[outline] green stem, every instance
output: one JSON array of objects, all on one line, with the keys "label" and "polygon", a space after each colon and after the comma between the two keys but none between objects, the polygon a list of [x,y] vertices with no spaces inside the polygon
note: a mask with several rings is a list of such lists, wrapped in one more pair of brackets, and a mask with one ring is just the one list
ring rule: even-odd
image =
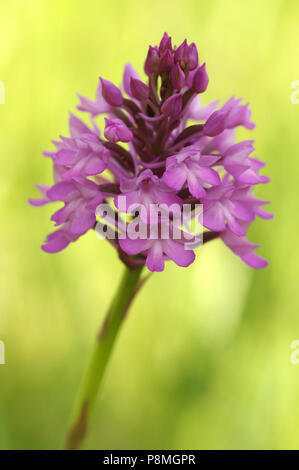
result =
[{"label": "green stem", "polygon": [[138,283],[142,269],[142,267],[135,270],[126,269],[121,280],[119,287],[114,297],[99,334],[97,337],[89,364],[84,377],[78,397],[72,416],[71,423],[67,436],[66,445],[66,449],[78,449],[83,441],[87,430],[90,414],[96,398],[97,393],[102,382],[105,370],[113,349],[114,343],[129,306],[138,288]]}]

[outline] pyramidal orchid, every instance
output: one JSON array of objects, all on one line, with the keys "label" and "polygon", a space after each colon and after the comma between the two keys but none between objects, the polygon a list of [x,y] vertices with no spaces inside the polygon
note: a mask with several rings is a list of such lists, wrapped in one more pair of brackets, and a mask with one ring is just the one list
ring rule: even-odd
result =
[{"label": "pyramidal orchid", "polygon": [[[245,263],[254,268],[267,267],[267,261],[254,252],[258,246],[247,239],[248,226],[258,217],[267,219],[273,216],[263,209],[266,202],[253,196],[255,185],[267,183],[269,178],[259,173],[264,164],[254,156],[253,140],[236,141],[236,129],[241,126],[249,130],[255,129],[248,103],[243,104],[241,99],[231,98],[221,106],[215,101],[203,107],[199,96],[206,91],[209,81],[206,64],[200,63],[196,46],[185,41],[179,47],[173,46],[171,39],[165,32],[159,46],[150,46],[144,63],[145,81],[130,64],[125,65],[122,84],[118,86],[103,78],[99,79],[95,100],[79,95],[78,110],[84,113],[82,119],[70,113],[69,121],[70,136],[54,141],[55,150],[43,153],[53,161],[55,183],[51,186],[37,185],[42,197],[29,202],[37,206],[60,200],[64,206],[51,216],[58,229],[49,235],[42,247],[48,254],[61,251],[88,231],[98,227],[111,235],[106,237],[127,267],[126,272],[99,336],[91,364],[86,374],[68,435],[68,447],[78,447],[85,433],[91,408],[124,314],[140,283],[140,273],[145,264],[150,271],[163,271],[166,261],[171,261],[179,266],[187,267],[195,261],[195,252],[189,245],[186,250],[184,230],[176,221],[186,205],[203,207],[200,221],[203,228],[202,243],[218,238]],[[114,229],[107,229],[106,221],[99,222],[97,208],[102,204],[109,207]],[[158,210],[152,220],[151,206],[168,208],[170,217]],[[103,133],[98,126],[97,117],[105,116]],[[127,217],[136,211],[137,222]]]}]

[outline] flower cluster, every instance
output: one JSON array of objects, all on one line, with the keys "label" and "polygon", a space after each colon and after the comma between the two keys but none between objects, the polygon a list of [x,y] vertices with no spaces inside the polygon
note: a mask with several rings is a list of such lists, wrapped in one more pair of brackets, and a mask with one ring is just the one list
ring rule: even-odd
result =
[{"label": "flower cluster", "polygon": [[[204,241],[218,237],[247,264],[255,268],[265,267],[267,262],[253,252],[258,246],[248,241],[246,234],[248,227],[256,217],[272,218],[262,207],[267,203],[253,196],[254,185],[268,182],[269,178],[258,173],[264,164],[252,155],[254,149],[252,140],[236,142],[236,127],[242,126],[250,130],[255,127],[248,104],[242,104],[241,99],[231,98],[222,106],[218,108],[218,100],[202,108],[199,95],[206,90],[209,80],[205,64],[199,64],[197,48],[194,43],[188,45],[186,40],[178,47],[173,47],[171,39],[165,32],[159,46],[150,47],[143,67],[147,78],[145,84],[130,63],[125,66],[122,87],[118,87],[106,79],[100,78],[95,101],[79,95],[78,110],[87,113],[90,119],[89,126],[71,113],[69,123],[70,137],[61,137],[59,141],[54,141],[55,151],[44,153],[53,160],[55,184],[50,187],[38,185],[43,198],[29,201],[34,205],[41,205],[54,201],[61,201],[65,205],[52,215],[52,219],[59,228],[49,236],[42,248],[49,253],[58,252],[96,225],[96,208],[101,202],[109,203],[117,213],[119,196],[126,196],[128,204],[145,205],[165,203],[169,206],[181,207],[185,204],[203,204]],[[110,242],[114,245],[123,261],[133,268],[145,263],[152,272],[164,270],[164,261],[170,259],[180,266],[188,266],[194,261],[195,255],[193,250],[185,250],[183,240],[156,238],[130,239],[116,236]],[[103,137],[97,125],[97,116],[106,115]],[[159,226],[165,222],[161,216],[156,222]],[[142,224],[151,223],[146,217]]]}]

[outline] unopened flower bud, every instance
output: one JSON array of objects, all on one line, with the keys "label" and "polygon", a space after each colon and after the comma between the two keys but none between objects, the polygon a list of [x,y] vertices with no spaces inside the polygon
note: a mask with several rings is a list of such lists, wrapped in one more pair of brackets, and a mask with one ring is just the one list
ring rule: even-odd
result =
[{"label": "unopened flower bud", "polygon": [[183,101],[182,100],[182,95],[179,93],[177,93],[168,98],[163,104],[161,108],[162,113],[166,116],[175,116],[179,114],[182,108]]},{"label": "unopened flower bud", "polygon": [[203,93],[207,88],[209,80],[209,78],[206,71],[206,65],[205,63],[197,69],[194,75],[193,80],[192,87],[196,93]]},{"label": "unopened flower bud", "polygon": [[175,60],[180,63],[184,64],[187,62],[188,58],[188,49],[187,40],[185,39],[182,44],[178,47],[175,53]]},{"label": "unopened flower bud", "polygon": [[188,57],[187,66],[189,71],[191,71],[195,69],[198,65],[198,53],[196,45],[193,43],[191,43],[188,49]]},{"label": "unopened flower bud", "polygon": [[130,84],[131,80],[131,78],[138,79],[140,79],[139,75],[132,65],[129,63],[128,62],[125,66],[123,77],[123,83],[124,91],[128,94],[126,95],[132,96],[131,88]]},{"label": "unopened flower bud", "polygon": [[121,92],[118,87],[117,87],[111,82],[107,80],[105,80],[101,78],[102,88],[102,93],[104,98],[111,106],[116,107],[121,106],[123,102],[123,100]]},{"label": "unopened flower bud", "polygon": [[130,82],[130,86],[133,97],[140,101],[142,101],[146,100],[149,96],[149,90],[148,86],[141,81],[137,79],[133,78],[131,78]]},{"label": "unopened flower bud", "polygon": [[147,75],[150,75],[158,72],[158,66],[159,56],[157,48],[155,48],[151,46],[149,46],[149,48],[147,56],[144,65],[144,70]]},{"label": "unopened flower bud", "polygon": [[160,58],[159,60],[158,69],[160,74],[164,72],[168,72],[170,71],[172,67],[174,62],[172,53],[170,50],[166,50]]},{"label": "unopened flower bud", "polygon": [[161,56],[166,50],[168,50],[172,51],[172,49],[171,36],[170,38],[166,32],[165,32],[161,40],[159,47],[159,52]]},{"label": "unopened flower bud", "polygon": [[133,139],[133,135],[130,129],[126,126],[122,120],[118,119],[111,119],[105,118],[105,126],[104,135],[106,139],[113,143],[116,143],[120,141],[123,142],[128,142],[132,140]]},{"label": "unopened flower bud", "polygon": [[226,111],[218,110],[211,114],[207,121],[206,122],[203,128],[203,133],[208,136],[213,137],[217,135],[218,135],[225,130],[226,126],[226,120],[228,112]]},{"label": "unopened flower bud", "polygon": [[170,76],[171,80],[171,83],[174,89],[180,90],[184,85],[185,79],[185,75],[178,63],[172,67]]}]

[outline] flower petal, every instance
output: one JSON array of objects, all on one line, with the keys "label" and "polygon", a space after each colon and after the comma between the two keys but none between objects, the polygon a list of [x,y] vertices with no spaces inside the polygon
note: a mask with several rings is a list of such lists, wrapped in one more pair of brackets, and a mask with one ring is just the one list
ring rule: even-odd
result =
[{"label": "flower petal", "polygon": [[203,226],[211,230],[219,232],[225,230],[225,222],[223,209],[222,205],[218,202],[217,202],[206,209],[205,208],[205,202],[203,205],[204,210],[203,215]]},{"label": "flower petal", "polygon": [[162,243],[160,240],[156,240],[152,245],[147,256],[146,263],[146,265],[150,271],[154,272],[155,271],[160,272],[164,270],[164,259],[162,247]]},{"label": "flower petal", "polygon": [[81,206],[80,207],[75,213],[70,228],[70,232],[74,234],[82,234],[89,230],[95,224],[96,220],[95,214],[92,210],[88,210],[85,206]]},{"label": "flower petal", "polygon": [[179,190],[181,189],[186,180],[186,173],[185,166],[179,165],[175,166],[170,167],[172,168],[167,168],[163,175],[162,179],[169,187],[174,189],[178,191]]},{"label": "flower petal", "polygon": [[184,245],[180,243],[170,239],[171,240],[165,240],[163,245],[165,254],[173,261],[179,266],[183,267],[187,267],[193,263],[195,259],[195,255],[193,251],[184,249]]},{"label": "flower petal", "polygon": [[46,242],[42,246],[42,248],[45,252],[50,253],[54,253],[58,252],[62,250],[68,246],[71,240],[66,236],[65,232],[61,229],[54,232],[48,236]]}]

